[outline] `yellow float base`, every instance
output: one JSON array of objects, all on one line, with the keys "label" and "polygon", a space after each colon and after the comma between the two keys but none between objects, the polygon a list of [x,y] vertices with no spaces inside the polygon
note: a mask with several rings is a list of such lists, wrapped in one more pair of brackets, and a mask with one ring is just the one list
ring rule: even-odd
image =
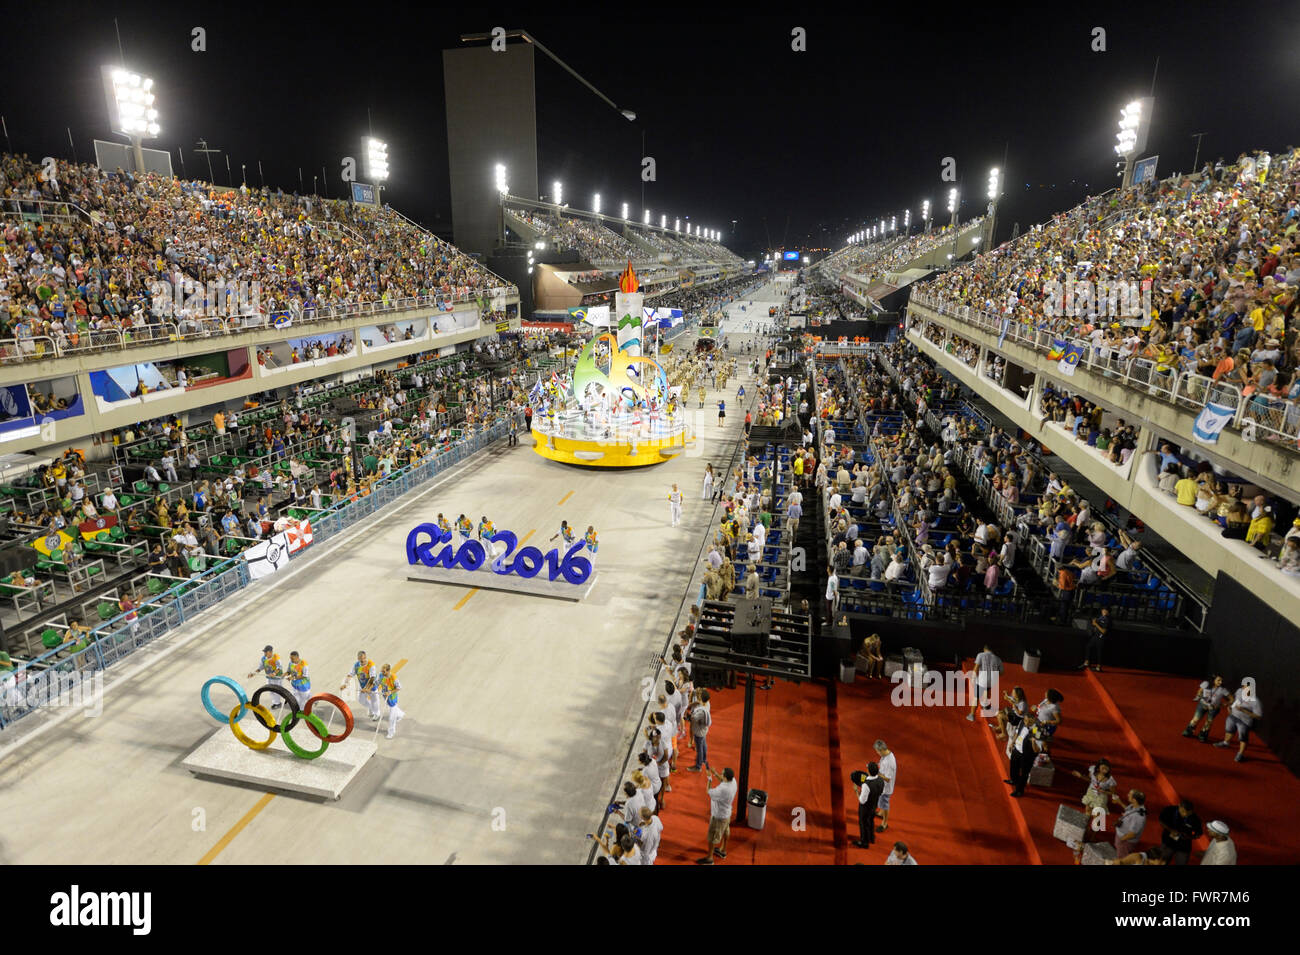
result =
[{"label": "yellow float base", "polygon": [[535,441],[534,451],[545,458],[562,463],[592,467],[623,468],[655,465],[684,454],[694,443],[694,438],[684,433],[662,438],[638,438],[635,443],[635,453],[629,440],[614,441],[578,440],[558,436],[552,437],[534,428],[531,433]]}]

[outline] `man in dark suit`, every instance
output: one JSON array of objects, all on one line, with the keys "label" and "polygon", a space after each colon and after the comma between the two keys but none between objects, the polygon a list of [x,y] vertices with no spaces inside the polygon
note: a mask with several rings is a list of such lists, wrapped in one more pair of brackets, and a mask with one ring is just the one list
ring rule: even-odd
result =
[{"label": "man in dark suit", "polygon": [[1022,797],[1036,757],[1033,730],[1035,722],[1033,714],[1026,714],[1018,731],[1013,738],[1010,760],[1010,778],[1003,781],[1013,785],[1012,797]]},{"label": "man in dark suit", "polygon": [[878,774],[878,764],[870,761],[865,775],[856,771],[851,778],[858,796],[858,817],[860,832],[859,839],[853,843],[856,847],[865,849],[870,847],[875,841],[875,828],[874,821],[879,800],[884,788],[884,781]]}]

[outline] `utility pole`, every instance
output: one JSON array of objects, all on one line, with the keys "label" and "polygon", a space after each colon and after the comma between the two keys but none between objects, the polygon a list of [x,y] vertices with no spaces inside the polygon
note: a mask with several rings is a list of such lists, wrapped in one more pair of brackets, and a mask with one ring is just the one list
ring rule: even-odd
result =
[{"label": "utility pole", "polygon": [[209,171],[209,184],[215,184],[215,177],[212,166],[211,155],[221,151],[209,147],[206,140],[202,139],[197,141],[195,151],[205,155]]}]

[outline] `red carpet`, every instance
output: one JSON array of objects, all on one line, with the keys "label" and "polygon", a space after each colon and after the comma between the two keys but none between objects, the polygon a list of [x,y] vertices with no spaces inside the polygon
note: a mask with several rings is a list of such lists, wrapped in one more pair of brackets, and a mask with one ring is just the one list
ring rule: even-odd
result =
[{"label": "red carpet", "polygon": [[[792,684],[780,682],[771,691],[756,690],[749,787],[767,791],[769,798],[764,830],[756,831],[744,826],[743,793],[737,795],[742,821],[732,824],[727,859],[716,864],[806,865],[835,863],[835,820],[832,793],[828,687],[822,683]],[[694,761],[694,752],[683,743],[678,754],[678,771],[673,774],[661,817],[664,827],[657,864],[689,864],[704,856],[709,813],[704,774],[685,771]],[[708,735],[709,762],[718,772],[729,766],[738,773],[744,694],[743,683],[733,690],[711,690],[712,727]]]},{"label": "red carpet", "polygon": [[898,760],[898,784],[893,796],[888,831],[876,835],[877,843],[867,851],[848,845],[849,863],[882,864],[894,841],[904,841],[920,865],[1028,864],[1034,860],[997,767],[993,763],[984,735],[993,735],[979,723],[966,722],[966,708],[912,706],[899,708],[890,701],[894,685],[885,679],[870,680],[860,676],[852,686],[837,685],[840,733],[842,741],[848,839],[858,838],[856,797],[846,776],[875,759],[874,742],[882,738]]},{"label": "red carpet", "polygon": [[[1245,763],[1233,762],[1237,745],[1221,750],[1180,735],[1196,706],[1192,702],[1199,680],[1109,668],[1092,676],[1142,742],[1176,794],[1192,800],[1203,823],[1220,818],[1229,825],[1241,865],[1296,864],[1300,859],[1300,834],[1295,821],[1296,806],[1300,806],[1300,782],[1259,739],[1251,738]],[[1211,741],[1222,740],[1225,714],[1218,715],[1210,734]]]},{"label": "red carpet", "polygon": [[[1025,674],[1021,667],[1006,665],[1001,689],[1022,685],[1032,706],[1053,686],[1064,695],[1063,722],[1051,746],[1057,770],[1051,790],[1030,786],[1024,798],[1011,799],[1004,746],[981,720],[966,722],[967,707],[894,706],[892,682],[859,678],[852,686],[836,683],[784,684],[757,693],[750,785],[770,794],[765,829],[757,831],[733,823],[727,864],[882,864],[895,840],[905,841],[921,865],[1074,864],[1074,852],[1051,834],[1061,803],[1078,807],[1087,782],[1070,776],[1103,756],[1110,760],[1122,796],[1132,787],[1146,792],[1150,820],[1140,845],[1144,848],[1159,842],[1158,812],[1181,795],[1193,800],[1204,822],[1220,817],[1229,824],[1243,864],[1294,864],[1300,857],[1300,834],[1294,824],[1294,807],[1300,804],[1300,782],[1255,740],[1243,765],[1232,762],[1232,753],[1181,737],[1197,681],[1142,672]],[[694,753],[683,746],[662,817],[665,826],[658,864],[690,864],[704,855],[709,806],[702,774],[686,772]],[[849,845],[858,835],[856,800],[848,775],[874,758],[873,742],[883,738],[899,760],[899,777],[887,830],[869,851]],[[718,769],[728,766],[738,771],[744,686],[714,692],[709,762]],[[1221,739],[1223,718],[1220,714],[1211,738]],[[1110,831],[1092,834],[1093,841],[1112,841]]]}]

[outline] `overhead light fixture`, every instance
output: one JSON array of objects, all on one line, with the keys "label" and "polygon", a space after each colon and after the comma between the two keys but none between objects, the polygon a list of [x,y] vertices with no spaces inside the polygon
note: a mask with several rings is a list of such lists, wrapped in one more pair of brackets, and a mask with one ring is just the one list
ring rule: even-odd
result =
[{"label": "overhead light fixture", "polygon": [[507,175],[506,165],[499,163],[494,166],[495,180],[495,187],[499,194],[503,196],[508,194]]}]

